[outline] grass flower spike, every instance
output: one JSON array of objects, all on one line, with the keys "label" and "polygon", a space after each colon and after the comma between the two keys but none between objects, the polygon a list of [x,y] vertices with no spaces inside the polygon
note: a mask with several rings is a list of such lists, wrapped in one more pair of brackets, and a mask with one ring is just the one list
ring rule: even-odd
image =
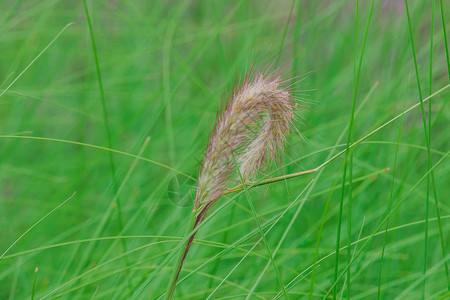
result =
[{"label": "grass flower spike", "polygon": [[[194,205],[192,231],[203,221],[209,210],[219,198],[231,191],[230,186],[241,184],[236,167],[238,168],[245,184],[249,184],[249,179],[253,177],[270,161],[278,160],[285,144],[286,136],[293,129],[294,110],[297,105],[294,101],[290,91],[282,86],[284,82],[280,78],[277,72],[258,72],[253,76],[251,70],[244,80],[240,88],[235,87],[230,100],[218,115],[214,128],[210,136],[203,162],[199,172],[196,195]],[[171,298],[184,261],[197,232],[196,230],[189,238],[174,270],[166,295],[166,300]]]},{"label": "grass flower spike", "polygon": [[239,182],[235,171],[234,154],[237,159],[240,171],[245,181],[254,176],[264,166],[267,161],[276,160],[284,147],[285,137],[290,131],[294,115],[295,104],[289,91],[281,87],[282,83],[279,75],[275,72],[270,74],[258,73],[253,77],[249,73],[240,89],[235,89],[229,102],[219,116],[209,140],[204,160],[199,173],[196,196],[194,204],[194,211],[199,213],[213,205],[216,200],[223,196],[230,184]]}]

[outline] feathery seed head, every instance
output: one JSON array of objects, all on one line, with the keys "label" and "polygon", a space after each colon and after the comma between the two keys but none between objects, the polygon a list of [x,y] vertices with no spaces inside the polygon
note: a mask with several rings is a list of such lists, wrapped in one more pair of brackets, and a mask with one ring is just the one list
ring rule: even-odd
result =
[{"label": "feathery seed head", "polygon": [[194,205],[194,211],[199,212],[212,206],[216,200],[223,196],[230,184],[239,182],[237,174],[234,170],[235,164],[234,155],[238,163],[240,171],[245,181],[256,174],[259,169],[268,161],[278,159],[280,153],[284,148],[285,137],[291,130],[294,117],[294,110],[296,106],[288,89],[284,89],[280,86],[282,82],[277,72],[266,74],[258,71],[254,76],[248,75],[239,89],[235,88],[230,100],[219,115],[209,140],[203,163],[200,169],[197,184],[197,190]]}]

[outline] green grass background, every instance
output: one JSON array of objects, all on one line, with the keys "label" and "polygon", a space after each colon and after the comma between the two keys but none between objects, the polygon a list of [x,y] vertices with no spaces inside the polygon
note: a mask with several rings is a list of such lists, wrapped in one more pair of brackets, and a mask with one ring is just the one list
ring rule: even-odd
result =
[{"label": "green grass background", "polygon": [[[356,1],[209,1],[87,1],[94,34],[108,118],[105,122],[96,66],[83,1],[4,1],[0,10],[1,53],[0,58],[0,251],[0,299],[72,299],[152,299],[164,294],[175,259],[164,261],[186,234],[196,182],[173,170],[178,170],[195,178],[219,104],[253,62],[259,67],[278,59],[284,78],[303,75],[294,86],[299,97],[310,103],[310,109],[299,112],[308,125],[298,125],[307,141],[295,134],[289,137],[288,150],[281,163],[270,169],[280,175],[313,168],[325,161],[330,152],[345,149],[351,115],[356,72],[366,33],[367,37],[355,100],[357,111],[352,127],[353,142],[420,101],[408,26],[411,25],[421,90],[424,98],[449,83],[440,1],[436,1],[432,18],[432,1],[409,1],[411,21],[409,25],[403,1],[375,1],[367,33],[370,1],[360,1],[356,20]],[[379,287],[381,299],[444,299],[449,296],[448,272],[444,271],[450,252],[442,253],[442,247],[449,249],[450,209],[449,162],[444,158],[450,146],[448,89],[433,97],[431,109],[431,157],[435,180],[427,185],[428,160],[422,115],[419,106],[357,146],[348,159],[346,178],[348,184],[341,199],[345,155],[332,162],[320,173],[249,190],[249,195],[263,226],[293,204],[266,237],[272,253],[283,238],[274,258],[290,299],[334,297],[331,288],[336,281],[336,298],[377,299]],[[216,255],[222,253],[177,286],[175,299],[205,299],[214,291],[211,299],[245,299],[270,259],[262,242],[249,251],[261,236],[243,193],[221,199],[216,208],[232,200],[202,227],[183,267],[180,279]],[[281,290],[274,267],[270,264],[252,294],[252,299],[272,299]],[[389,230],[385,241],[383,221],[388,213],[392,190],[392,207],[401,203],[389,218]],[[337,228],[341,228],[340,247],[353,243],[350,253],[343,247],[336,262]],[[32,65],[26,68],[66,25],[73,22]],[[450,28],[450,5],[443,1],[445,27]],[[381,281],[379,278],[383,242],[386,241]],[[314,264],[317,249],[317,259],[323,258],[312,275],[310,266]],[[439,203],[440,223],[436,220],[435,195]],[[430,41],[433,36],[432,67],[430,75]],[[297,199],[313,177],[315,182]],[[63,206],[48,214],[76,192]],[[428,126],[428,102],[424,106]],[[251,236],[239,244],[235,242],[247,235]],[[349,274],[344,273],[352,256]],[[37,140],[16,136],[43,137]],[[115,152],[90,146],[112,148]],[[445,241],[441,241],[438,223]]]}]

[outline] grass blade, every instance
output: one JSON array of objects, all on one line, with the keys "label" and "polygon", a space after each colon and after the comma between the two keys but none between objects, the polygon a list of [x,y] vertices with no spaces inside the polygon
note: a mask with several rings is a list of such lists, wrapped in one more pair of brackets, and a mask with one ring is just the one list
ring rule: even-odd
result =
[{"label": "grass blade", "polygon": [[[343,184],[341,193],[337,231],[336,248],[336,255],[334,275],[334,280],[336,281],[338,273],[339,263],[339,252],[343,205],[345,192],[345,186],[347,171],[347,163],[350,155],[350,181],[351,183],[352,169],[352,158],[349,150],[352,142],[353,126],[355,113],[356,101],[360,75],[369,28],[374,6],[374,0],[372,0],[371,3],[363,40],[361,52],[355,78],[353,90],[352,107],[349,125],[348,136],[346,145],[346,149],[344,161],[344,169],[342,175],[342,180]],[[348,209],[349,215],[348,234],[349,244],[351,241],[351,200],[352,194],[351,189],[352,187],[350,183],[348,192],[349,202]],[[351,278],[350,277],[350,269],[349,267],[347,278],[347,294],[350,295]],[[333,294],[333,299],[336,299],[337,291],[335,288]],[[356,24],[358,21],[358,14],[356,12]],[[358,12],[358,8],[359,3],[357,0],[357,6],[356,11]],[[348,254],[348,260],[351,256],[351,252],[350,252]]]},{"label": "grass blade", "polygon": [[[396,173],[397,164],[398,152],[400,141],[401,131],[403,123],[403,115],[400,120],[399,128],[397,136],[397,142],[394,155],[394,160],[392,172],[392,179],[390,195],[388,206],[386,214],[388,216],[390,216],[394,194],[395,177]],[[377,294],[378,300],[381,299],[381,287],[382,277],[383,263],[385,251],[387,236],[389,225],[390,217],[387,217],[385,229],[383,243],[381,252],[380,263],[379,275],[378,288]],[[403,111],[406,107],[406,97],[408,89],[409,84],[409,80],[408,80],[403,107]]]}]

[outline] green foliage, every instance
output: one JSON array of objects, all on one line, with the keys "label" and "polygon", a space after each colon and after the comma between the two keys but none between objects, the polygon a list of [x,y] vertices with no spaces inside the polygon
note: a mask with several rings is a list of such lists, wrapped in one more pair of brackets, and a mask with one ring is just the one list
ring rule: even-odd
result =
[{"label": "green foliage", "polygon": [[[405,299],[445,299],[450,291],[448,274],[450,217],[448,152],[450,145],[448,98],[450,73],[442,21],[449,29],[450,7],[445,1],[408,1],[409,19],[403,1],[375,1],[369,27],[370,1],[360,1],[356,18],[356,1],[181,0],[175,1],[86,1],[93,31],[91,36],[83,1],[28,1],[4,0],[0,12],[1,53],[0,72],[0,299],[54,299],[146,299],[159,297],[165,292],[177,253],[186,240],[198,168],[220,103],[231,91],[237,76],[243,76],[251,64],[262,65],[279,62],[284,78],[305,75],[292,83],[298,97],[309,103],[310,109],[299,112],[305,121],[295,124],[307,139],[306,143],[298,134],[289,137],[288,155],[259,179],[316,168],[349,145],[421,101],[427,100],[351,149],[347,161],[345,153],[318,172],[224,196],[201,225],[180,274],[173,299],[191,299],[218,298],[239,299],[268,299],[284,297],[281,281],[290,299],[332,297],[334,286],[338,297],[391,299],[399,295]],[[339,259],[333,254],[340,245]],[[430,101],[427,96],[440,90]],[[341,231],[339,245],[335,233]]]}]

